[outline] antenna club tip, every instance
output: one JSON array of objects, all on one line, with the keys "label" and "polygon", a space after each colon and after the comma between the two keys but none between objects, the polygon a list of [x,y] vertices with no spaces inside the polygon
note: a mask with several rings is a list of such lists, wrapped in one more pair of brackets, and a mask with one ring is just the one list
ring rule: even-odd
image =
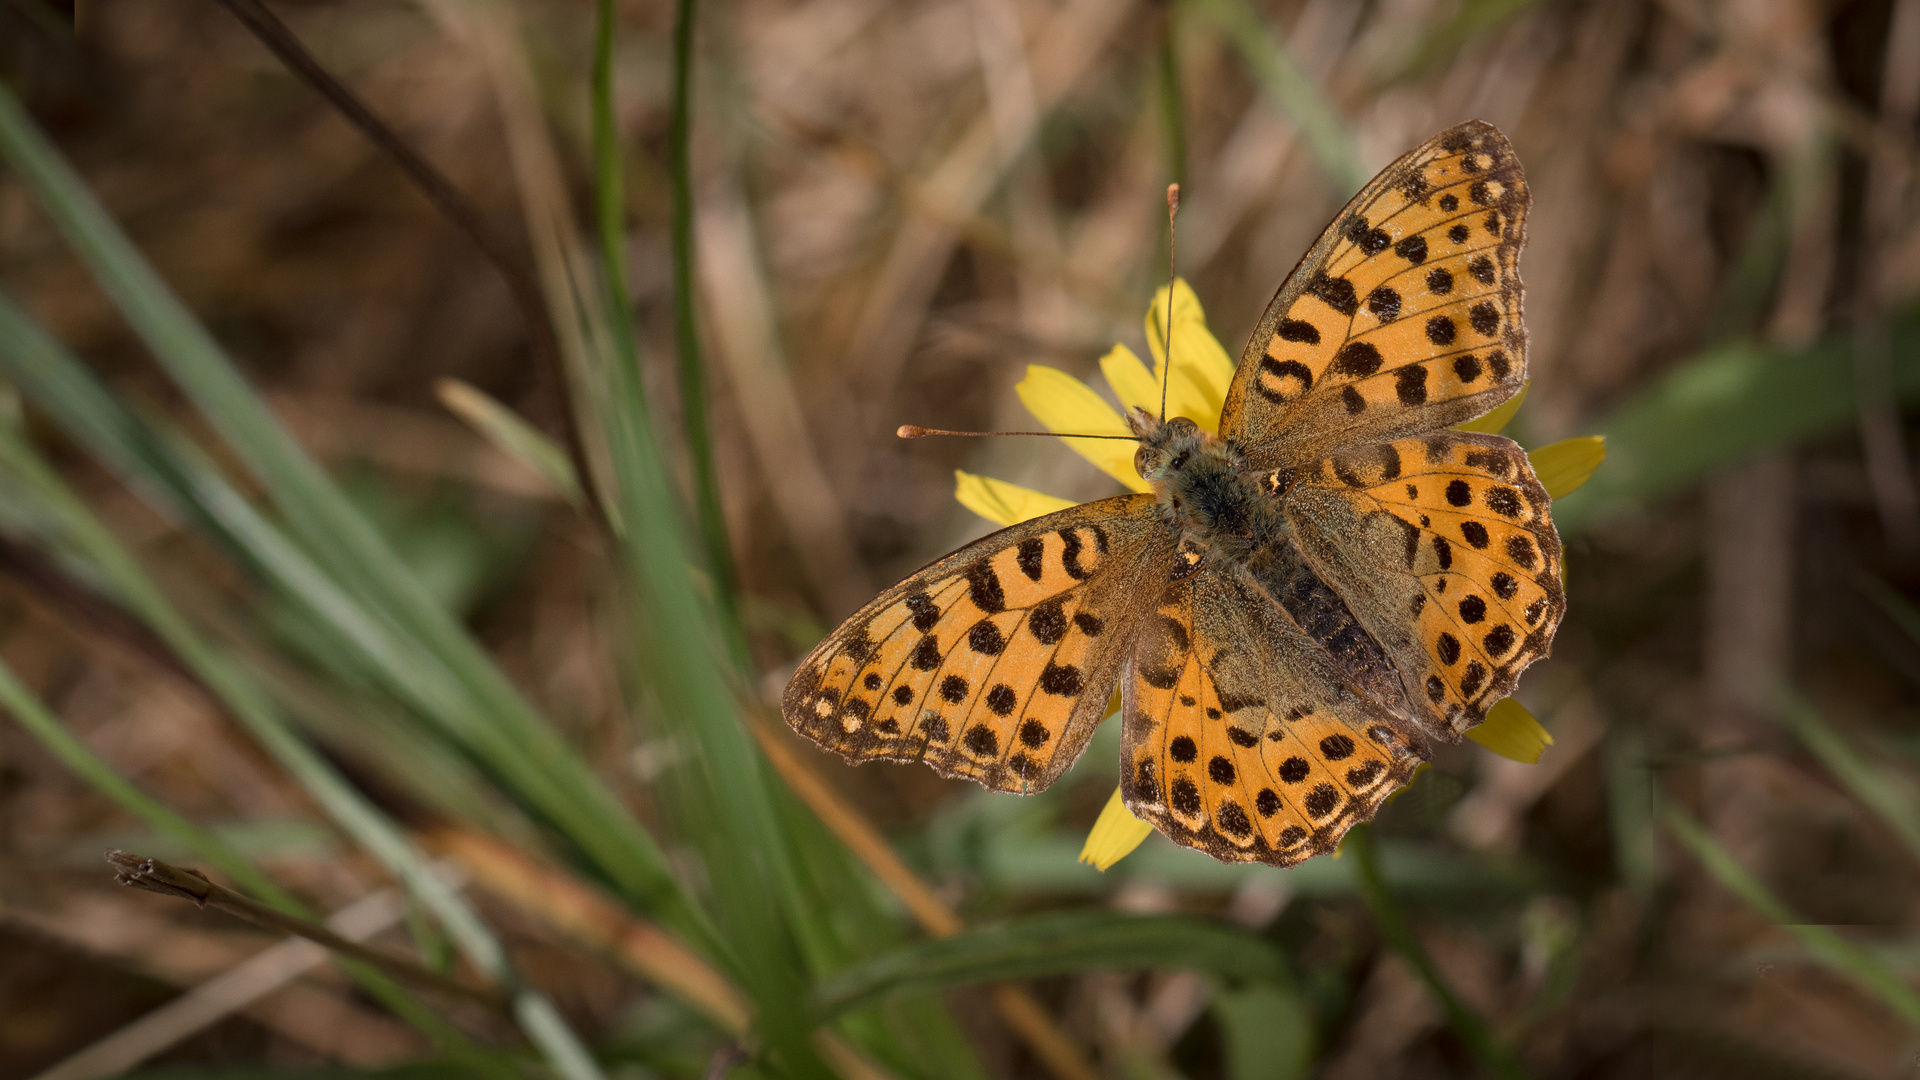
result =
[{"label": "antenna club tip", "polygon": [[909,424],[902,424],[896,430],[896,436],[901,439],[916,439],[924,437],[928,434],[927,430],[921,426]]},{"label": "antenna club tip", "polygon": [[1177,211],[1180,200],[1180,184],[1171,182],[1166,189],[1166,200],[1170,212]]}]

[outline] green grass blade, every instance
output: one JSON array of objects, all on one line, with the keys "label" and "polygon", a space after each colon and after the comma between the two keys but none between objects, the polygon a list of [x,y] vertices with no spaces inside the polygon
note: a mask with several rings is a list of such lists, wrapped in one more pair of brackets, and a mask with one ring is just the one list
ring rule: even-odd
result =
[{"label": "green grass blade", "polygon": [[[311,920],[315,914],[256,868],[232,844],[199,827],[138,789],[80,742],[20,680],[5,662],[0,660],[0,706],[70,770],[156,831],[207,861],[261,901],[291,915]],[[497,1080],[514,1080],[517,1074],[422,1005],[412,994],[379,972],[345,960],[340,965],[394,1012],[458,1056],[465,1066]]]},{"label": "green grass blade", "polygon": [[1871,809],[1906,846],[1912,857],[1920,861],[1920,795],[1908,779],[1865,758],[1805,700],[1790,692],[1782,694],[1777,703],[1778,714],[1808,750],[1862,803]]},{"label": "green grass blade", "polygon": [[1357,882],[1383,939],[1410,966],[1443,1011],[1449,1026],[1484,1069],[1504,1080],[1519,1080],[1527,1075],[1518,1062],[1498,1040],[1486,1022],[1455,994],[1425,951],[1381,877],[1372,825],[1363,824],[1352,829],[1344,842],[1345,853],[1355,861]]},{"label": "green grass blade", "polygon": [[[1606,437],[1607,463],[1582,489],[1554,504],[1554,519],[1563,536],[1575,536],[1605,518],[1673,492],[1747,456],[1828,432],[1849,422],[1857,408],[1850,337],[1833,336],[1803,350],[1778,350],[1747,343],[1725,344],[1687,362],[1591,426]],[[1890,326],[1893,392],[1902,403],[1920,400],[1920,319],[1911,314]]]},{"label": "green grass blade", "polygon": [[703,918],[683,897],[659,850],[624,807],[533,708],[472,638],[431,595],[318,465],[300,448],[209,336],[165,286],[4,89],[0,89],[0,148],[116,304],[217,432],[268,491],[306,553],[357,602],[442,665],[462,695],[446,709],[497,730],[519,752],[489,761],[567,835],[621,893],[652,908],[693,938],[714,944]]},{"label": "green grass blade", "polygon": [[514,1009],[544,1023],[525,1030],[567,1080],[601,1080],[597,1068],[580,1069],[585,1051],[570,1029],[552,1023],[551,1005],[537,992],[519,986],[501,945],[473,910],[432,869],[404,833],[290,730],[260,687],[204,640],[118,541],[11,429],[0,428],[0,468],[25,485],[58,522],[62,546],[81,553],[102,573],[113,592],[149,626],[349,836],[372,855],[439,919],[467,958],[487,976],[514,989]]},{"label": "green grass blade", "polygon": [[467,704],[455,674],[353,598],[265,518],[183,440],[162,437],[118,404],[88,372],[0,293],[0,366],[69,432],[142,491],[166,497],[158,506],[165,513],[198,519],[289,596],[298,600],[373,672],[383,676],[398,698],[435,720],[477,758],[520,780],[521,794],[538,809],[549,811],[568,796],[534,766],[539,745],[514,741],[511,730],[487,724]]},{"label": "green grass blade", "polygon": [[737,610],[732,554],[718,488],[708,404],[704,358],[697,319],[691,138],[694,49],[698,0],[677,0],[673,42],[673,78],[669,117],[669,168],[672,195],[671,244],[675,336],[683,423],[695,489],[695,502],[707,567],[713,578],[716,606],[730,619]]},{"label": "green grass blade", "polygon": [[1920,645],[1920,613],[1906,597],[1882,580],[1864,576],[1859,582],[1860,590],[1916,643]]},{"label": "green grass blade", "polygon": [[584,497],[573,464],[563,449],[499,401],[468,383],[455,379],[442,379],[436,385],[436,396],[447,409],[466,422],[503,452],[535,469],[577,510],[585,506]]},{"label": "green grass blade", "polygon": [[1343,200],[1359,190],[1371,177],[1362,166],[1346,125],[1323,93],[1260,14],[1245,0],[1190,0],[1197,11],[1220,27],[1268,97],[1295,124],[1339,199]]},{"label": "green grass blade", "polygon": [[1031,917],[964,931],[959,935],[920,942],[851,966],[822,981],[818,990],[818,1009],[826,1017],[893,995],[970,984],[1110,969],[1131,970],[1174,968],[1286,986],[1290,975],[1281,955],[1263,940],[1237,928],[1182,916],[1131,916],[1095,909]]},{"label": "green grass blade", "polygon": [[1748,905],[1795,936],[1820,963],[1863,987],[1908,1024],[1920,1026],[1920,994],[1876,959],[1826,926],[1802,923],[1796,914],[1751,874],[1697,822],[1683,810],[1669,802],[1663,812],[1669,830],[1722,885]]},{"label": "green grass blade", "polygon": [[1257,983],[1234,988],[1215,985],[1209,1006],[1222,1031],[1224,1055],[1224,1075],[1231,1080],[1295,1080],[1309,1075],[1315,1060],[1314,1019],[1305,1001],[1289,988]]},{"label": "green grass blade", "polygon": [[204,858],[243,889],[281,911],[310,918],[311,913],[271,879],[254,867],[237,848],[211,831],[204,830],[145,793],[117,773],[65,727],[16,676],[10,667],[0,660],[0,705],[29,733],[73,773],[147,824],[149,828],[200,858]]},{"label": "green grass blade", "polygon": [[[642,355],[632,314],[625,254],[625,199],[615,111],[614,60],[615,5],[612,0],[596,0],[596,38],[590,98],[592,113],[595,218],[607,325],[616,361],[638,375]],[[644,391],[636,382],[634,391],[644,406]]]},{"label": "green grass blade", "polygon": [[1644,732],[1636,723],[1616,720],[1608,725],[1602,746],[1607,792],[1607,809],[1617,871],[1622,881],[1643,901],[1652,901],[1663,873],[1659,841],[1659,792],[1648,762]]},{"label": "green grass blade", "polygon": [[780,826],[767,767],[736,716],[731,657],[715,615],[688,572],[692,550],[672,509],[678,506],[646,412],[624,372],[614,368],[616,407],[607,414],[617,506],[629,527],[620,547],[639,644],[636,658],[664,717],[693,740],[699,752],[669,787],[685,834],[701,853],[713,883],[710,893],[717,925],[723,927],[732,950],[732,971],[758,1005],[764,1032],[802,1070],[822,1071],[807,1039],[813,1023],[798,1009],[805,978],[781,917],[796,923],[819,916],[806,910],[787,838]]},{"label": "green grass blade", "polygon": [[1516,18],[1528,8],[1534,6],[1539,0],[1467,0],[1453,7],[1451,15],[1425,35],[1414,50],[1399,64],[1390,81],[1397,81],[1425,68],[1439,57],[1452,53],[1471,40],[1498,28]]}]

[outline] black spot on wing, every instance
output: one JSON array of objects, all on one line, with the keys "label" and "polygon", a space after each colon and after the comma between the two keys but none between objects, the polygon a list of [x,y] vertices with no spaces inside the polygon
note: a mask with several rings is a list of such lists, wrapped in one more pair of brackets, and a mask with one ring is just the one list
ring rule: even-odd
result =
[{"label": "black spot on wing", "polygon": [[986,560],[978,560],[968,566],[965,572],[970,598],[973,604],[984,613],[993,614],[1005,610],[1005,595],[998,575]]},{"label": "black spot on wing", "polygon": [[1055,696],[1070,697],[1079,695],[1083,688],[1083,679],[1080,671],[1075,665],[1056,665],[1049,662],[1043,670],[1039,680],[1039,685],[1042,691]]},{"label": "black spot on wing", "polygon": [[1001,683],[992,688],[985,697],[986,704],[996,715],[1004,717],[1012,713],[1018,702],[1017,693],[1009,684]]},{"label": "black spot on wing", "polygon": [[1483,337],[1492,338],[1498,332],[1500,325],[1500,316],[1496,307],[1490,302],[1481,302],[1472,306],[1469,311],[1469,320],[1474,330]]},{"label": "black spot on wing", "polygon": [[967,730],[963,742],[966,749],[981,757],[990,757],[998,754],[998,739],[995,733],[984,724],[975,724]]},{"label": "black spot on wing", "polygon": [[[1081,567],[1079,561],[1083,546],[1077,530],[1070,528],[1059,531],[1063,541],[1062,563],[1063,568],[1069,575],[1077,580],[1085,580],[1092,572]],[[1104,535],[1096,532],[1096,537],[1104,541]]]},{"label": "black spot on wing", "polygon": [[910,657],[910,663],[917,671],[932,671],[940,666],[942,655],[935,635],[929,634],[921,638]]},{"label": "black spot on wing", "polygon": [[1045,543],[1042,537],[1030,537],[1019,542],[1016,554],[1016,562],[1022,573],[1032,581],[1039,581],[1044,572],[1044,557]]},{"label": "black spot on wing", "polygon": [[1199,813],[1202,804],[1198,790],[1192,782],[1184,779],[1177,779],[1170,786],[1170,803],[1175,810],[1186,815],[1193,815]]},{"label": "black spot on wing", "polygon": [[1410,407],[1417,406],[1425,403],[1428,397],[1427,382],[1428,373],[1426,368],[1419,364],[1412,364],[1400,368],[1395,372],[1396,394],[1402,405]]},{"label": "black spot on wing", "polygon": [[1313,277],[1304,292],[1321,300],[1341,315],[1351,317],[1358,310],[1358,299],[1353,284],[1344,278],[1330,278],[1322,272]]},{"label": "black spot on wing", "polygon": [[1044,645],[1055,645],[1066,636],[1069,621],[1064,613],[1062,602],[1056,599],[1042,604],[1033,609],[1028,618],[1027,627],[1036,639]]},{"label": "black spot on wing", "polygon": [[1399,316],[1402,306],[1402,299],[1397,291],[1383,284],[1371,291],[1367,299],[1368,310],[1382,322],[1391,322]]},{"label": "black spot on wing", "polygon": [[1006,648],[1006,639],[997,625],[991,620],[981,620],[970,629],[968,635],[968,645],[975,653],[992,656],[999,655]]},{"label": "black spot on wing", "polygon": [[1276,327],[1276,336],[1285,341],[1315,345],[1320,343],[1321,337],[1318,328],[1310,322],[1287,318],[1283,318]]},{"label": "black spot on wing", "polygon": [[941,617],[941,610],[932,600],[929,594],[922,592],[917,592],[905,597],[905,603],[911,613],[911,620],[914,627],[923,633],[933,629]]},{"label": "black spot on wing", "polygon": [[1371,376],[1379,370],[1385,361],[1376,347],[1364,341],[1351,341],[1341,347],[1327,370],[1336,375],[1355,378]]},{"label": "black spot on wing", "polygon": [[1251,823],[1245,812],[1238,804],[1231,801],[1222,801],[1215,816],[1216,823],[1221,831],[1243,839],[1251,835],[1252,831]]}]

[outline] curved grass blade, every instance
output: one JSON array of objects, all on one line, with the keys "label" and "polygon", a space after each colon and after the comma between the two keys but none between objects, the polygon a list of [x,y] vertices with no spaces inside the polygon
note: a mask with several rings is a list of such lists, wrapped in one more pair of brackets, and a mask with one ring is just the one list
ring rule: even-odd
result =
[{"label": "curved grass blade", "polygon": [[477,915],[430,867],[408,838],[314,750],[293,733],[259,685],[204,640],[114,536],[11,429],[0,427],[0,469],[30,493],[47,515],[62,548],[85,556],[120,600],[128,605],[221,703],[306,790],[344,832],[370,853],[437,917],[476,968],[512,992],[511,1009],[566,1080],[600,1080],[600,1073],[569,1028],[557,1024],[550,1003],[538,992],[520,985],[501,945]]},{"label": "curved grass blade", "polygon": [[[1717,347],[1687,362],[1591,426],[1607,439],[1607,465],[1576,493],[1554,504],[1554,518],[1563,537],[1575,536],[1605,518],[1681,489],[1712,471],[1759,452],[1822,434],[1846,424],[1857,410],[1851,337],[1833,336],[1802,350],[1771,349],[1744,342]],[[1899,402],[1920,401],[1920,316],[1910,314],[1890,325],[1891,391]]]},{"label": "curved grass blade", "polygon": [[[75,737],[19,679],[5,662],[0,660],[0,706],[69,769],[155,830],[205,859],[271,907],[300,918],[311,918],[313,913],[253,865],[227,841],[198,826],[138,789]],[[343,960],[340,964],[375,997],[472,1068],[497,1080],[514,1080],[517,1074],[502,1062],[483,1051],[456,1028],[442,1020],[390,978],[361,964]]]},{"label": "curved grass blade", "polygon": [[1670,802],[1663,809],[1668,828],[1724,887],[1794,936],[1822,964],[1862,986],[1907,1023],[1920,1028],[1920,994],[1870,954],[1825,926],[1804,923],[1788,906],[1761,883],[1685,811]]},{"label": "curved grass blade", "polygon": [[411,646],[412,659],[437,671],[454,696],[437,704],[439,722],[452,729],[487,730],[487,747],[512,748],[487,757],[488,764],[562,830],[613,884],[714,949],[721,948],[701,913],[686,900],[657,846],[629,813],[407,567],[313,459],[297,444],[206,331],[174,296],[25,115],[11,94],[0,87],[0,154],[4,154],[130,323],[230,448],[269,493],[307,558],[363,613],[363,622],[382,625]]},{"label": "curved grass blade", "polygon": [[1372,826],[1364,823],[1348,832],[1342,849],[1353,856],[1358,884],[1383,939],[1409,965],[1441,1007],[1449,1025],[1485,1070],[1505,1080],[1522,1080],[1527,1075],[1508,1050],[1501,1045],[1486,1021],[1455,994],[1425,951],[1381,877]]},{"label": "curved grass blade", "polygon": [[1229,926],[1178,916],[1128,916],[1097,909],[1039,916],[961,931],[958,935],[918,943],[842,970],[820,983],[816,1005],[821,1016],[831,1016],[892,995],[969,984],[1109,969],[1132,970],[1180,967],[1231,979],[1288,985],[1291,976],[1282,956],[1262,939]]},{"label": "curved grass blade", "polygon": [[1297,126],[1340,201],[1359,190],[1371,176],[1360,164],[1358,154],[1345,123],[1284,42],[1278,40],[1264,19],[1246,0],[1194,0],[1199,12],[1218,24],[1267,95]]}]

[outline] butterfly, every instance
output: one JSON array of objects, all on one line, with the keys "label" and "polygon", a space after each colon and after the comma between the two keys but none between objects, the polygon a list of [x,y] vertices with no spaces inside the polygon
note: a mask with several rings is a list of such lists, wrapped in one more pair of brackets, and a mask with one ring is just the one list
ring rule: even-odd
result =
[{"label": "butterfly", "polygon": [[1256,327],[1229,386],[1216,437],[1187,419],[1132,413],[1136,468],[1154,490],[1070,507],[996,532],[923,568],[851,616],[800,663],[782,698],[792,728],[849,760],[919,761],[1000,791],[1039,792],[1061,776],[1087,745],[1117,685],[1121,694],[1121,791],[1128,809],[1174,840],[1224,860],[1287,866],[1334,849],[1349,826],[1370,818],[1438,744],[1458,741],[1548,648],[1565,609],[1561,554],[1547,495],[1519,445],[1503,437],[1451,430],[1513,397],[1528,377],[1518,257],[1524,242],[1529,190],[1511,145],[1495,127],[1475,120],[1446,130],[1391,164],[1352,199],[1290,274]]}]

